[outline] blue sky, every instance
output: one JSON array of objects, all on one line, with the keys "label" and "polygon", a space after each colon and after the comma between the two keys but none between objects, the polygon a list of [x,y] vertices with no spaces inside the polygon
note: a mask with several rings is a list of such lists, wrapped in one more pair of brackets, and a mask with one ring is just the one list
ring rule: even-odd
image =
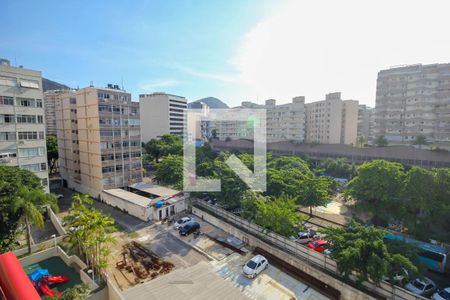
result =
[{"label": "blue sky", "polygon": [[293,97],[304,95],[307,102],[321,100],[327,92],[341,91],[344,99],[355,99],[372,106],[375,102],[376,78],[378,71],[394,65],[422,63],[450,63],[450,41],[447,37],[449,2],[445,0],[385,0],[371,1],[349,0],[320,0],[316,1],[296,0],[226,0],[83,1],[42,1],[0,0],[0,56],[27,68],[41,70],[44,77],[75,87],[86,87],[92,80],[95,86],[103,87],[108,83],[121,84],[138,100],[138,94],[160,91],[186,96],[190,101],[209,96],[215,96],[234,106],[245,100],[260,102],[273,97],[280,103],[290,102]]}]

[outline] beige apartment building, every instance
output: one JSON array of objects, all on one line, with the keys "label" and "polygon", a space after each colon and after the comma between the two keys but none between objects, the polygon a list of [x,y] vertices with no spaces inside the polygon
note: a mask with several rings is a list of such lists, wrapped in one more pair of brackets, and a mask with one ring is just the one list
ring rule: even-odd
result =
[{"label": "beige apartment building", "polygon": [[88,87],[75,91],[60,91],[60,98],[56,102],[56,114],[58,145],[61,157],[60,162],[61,175],[65,185],[78,191],[88,193],[94,197],[99,197],[101,192],[105,189],[119,188],[142,181],[141,144],[139,109],[139,103],[131,101],[131,95],[116,85],[109,85],[105,88]]},{"label": "beige apartment building", "polygon": [[22,68],[22,67],[12,67],[9,61],[4,59],[0,59],[0,163],[6,165],[15,166],[32,171],[41,179],[44,188],[48,193],[49,189],[45,126],[45,118],[41,72]]},{"label": "beige apartment building", "polygon": [[[266,124],[267,142],[292,141],[299,143],[303,142],[305,137],[305,97],[300,96],[292,99],[291,103],[276,105],[276,99],[269,99],[265,101],[265,105],[261,105],[247,101],[242,102],[241,106],[235,108],[238,109],[266,109]],[[216,130],[218,140],[235,139],[253,139],[253,128],[245,122],[229,121],[224,122],[212,122],[211,130]]]},{"label": "beige apartment building", "polygon": [[337,144],[356,144],[358,117],[358,101],[354,100],[342,100],[340,92],[327,94],[325,100],[306,104],[306,143]]},{"label": "beige apartment building", "polygon": [[385,137],[391,145],[400,144],[413,144],[418,135],[423,135],[430,144],[449,149],[450,145],[450,63],[445,64],[413,65],[392,68],[378,72],[375,115],[375,135]]},{"label": "beige apartment building", "polygon": [[373,139],[374,116],[374,108],[371,108],[366,105],[362,104],[359,105],[358,114],[358,120],[357,135],[358,137],[362,137],[364,138],[366,142],[371,143]]},{"label": "beige apartment building", "polygon": [[181,137],[184,135],[185,129],[185,117],[184,113],[187,108],[187,99],[184,97],[159,92],[157,93],[139,95],[139,101],[141,112],[142,141],[147,142],[152,139],[159,137],[165,134],[175,134]]},{"label": "beige apartment building", "polygon": [[55,91],[51,90],[52,91],[48,91],[44,92],[45,114],[46,131],[47,135],[57,136],[56,124],[55,105],[55,104],[59,91]]}]

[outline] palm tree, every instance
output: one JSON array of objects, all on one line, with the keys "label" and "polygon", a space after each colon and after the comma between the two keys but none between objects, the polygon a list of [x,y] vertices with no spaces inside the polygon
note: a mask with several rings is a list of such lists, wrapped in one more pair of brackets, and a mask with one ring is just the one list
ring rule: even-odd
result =
[{"label": "palm tree", "polygon": [[13,210],[21,215],[21,223],[25,225],[27,239],[28,253],[31,253],[31,225],[33,224],[42,229],[44,226],[44,220],[42,214],[48,204],[54,211],[58,212],[57,200],[53,195],[46,193],[40,189],[29,189],[25,187],[20,188],[17,196],[14,202]]}]

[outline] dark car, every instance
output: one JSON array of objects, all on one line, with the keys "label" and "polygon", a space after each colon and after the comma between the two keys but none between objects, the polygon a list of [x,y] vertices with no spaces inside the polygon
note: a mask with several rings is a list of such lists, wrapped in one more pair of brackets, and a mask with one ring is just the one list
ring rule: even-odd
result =
[{"label": "dark car", "polygon": [[191,233],[196,231],[200,229],[200,224],[196,222],[192,221],[192,222],[187,223],[179,228],[179,231],[180,235],[188,235]]}]

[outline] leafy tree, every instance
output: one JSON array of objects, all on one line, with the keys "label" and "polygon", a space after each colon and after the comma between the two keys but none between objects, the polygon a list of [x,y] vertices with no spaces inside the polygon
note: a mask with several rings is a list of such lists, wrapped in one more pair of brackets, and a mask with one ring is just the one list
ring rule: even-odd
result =
[{"label": "leafy tree", "polygon": [[343,276],[348,279],[351,274],[355,272],[359,282],[371,280],[377,283],[381,281],[384,277],[392,277],[394,272],[399,266],[417,273],[417,269],[409,259],[402,255],[397,253],[393,254],[389,252],[389,250],[384,241],[385,231],[379,228],[372,226],[366,226],[353,220],[349,226],[342,228],[326,228],[321,231],[326,235],[326,240],[330,243],[331,257],[336,260],[338,269]]},{"label": "leafy tree", "polygon": [[417,230],[423,228],[424,234],[430,230],[428,228],[424,228],[423,224],[419,226],[418,222],[423,223],[425,220],[418,215],[423,215],[427,216],[432,208],[432,197],[434,193],[434,173],[421,167],[414,166],[406,173],[405,180],[405,184],[402,192],[403,206],[404,210],[402,219],[411,232],[417,234]]},{"label": "leafy tree", "polygon": [[361,135],[357,137],[357,141],[356,142],[357,146],[362,148],[363,147],[367,144],[367,140],[365,136]]},{"label": "leafy tree", "polygon": [[275,232],[281,235],[288,237],[296,233],[294,229],[296,226],[300,227],[303,220],[303,218],[297,211],[297,206],[295,202],[295,198],[283,194],[283,195],[272,200],[261,199],[257,199],[256,203],[257,209],[255,223],[267,229]]},{"label": "leafy tree", "polygon": [[312,216],[312,207],[319,206],[324,206],[328,204],[331,200],[329,193],[332,182],[331,178],[323,177],[318,177],[311,175],[302,180],[302,187],[299,191],[300,196],[297,199],[297,204],[302,205],[300,206],[310,207],[310,213]]},{"label": "leafy tree", "polygon": [[384,147],[388,146],[388,142],[386,138],[383,136],[379,136],[375,139],[374,144],[378,147]]},{"label": "leafy tree", "polygon": [[23,214],[23,209],[17,209],[19,201],[19,191],[24,188],[31,189],[29,190],[42,189],[41,180],[32,172],[15,167],[0,165],[0,253],[13,250],[18,244],[17,239]]},{"label": "leafy tree", "polygon": [[320,162],[318,169],[318,171],[326,174],[333,177],[351,179],[355,175],[356,171],[355,165],[348,163],[345,158],[329,159],[329,158]]},{"label": "leafy tree", "polygon": [[387,221],[391,218],[399,218],[401,211],[401,198],[400,194],[403,189],[404,171],[403,166],[398,163],[381,160],[374,160],[360,165],[357,169],[357,176],[352,179],[348,184],[345,194],[357,200],[356,204],[358,208],[370,213],[375,217]]},{"label": "leafy tree", "polygon": [[257,201],[267,201],[267,198],[251,190],[246,190],[242,195],[240,200],[241,212],[241,216],[246,219],[251,220],[253,220],[256,216],[258,210],[257,207]]},{"label": "leafy tree", "polygon": [[414,139],[413,145],[418,145],[420,149],[423,145],[428,145],[428,143],[426,137],[424,135],[420,134],[421,135],[416,136],[415,141]]},{"label": "leafy tree", "polygon": [[182,189],[183,185],[183,160],[182,156],[169,154],[169,155],[164,157],[156,166],[155,179],[158,183],[173,186],[177,189]]},{"label": "leafy tree", "polygon": [[212,139],[217,139],[217,129],[212,129],[211,133],[212,137]]},{"label": "leafy tree", "polygon": [[46,205],[50,205],[53,210],[57,212],[58,208],[56,198],[52,195],[46,193],[41,189],[29,189],[25,187],[21,187],[13,203],[13,210],[20,213],[21,219],[20,217],[21,223],[25,225],[27,238],[28,253],[31,253],[31,225],[33,224],[42,229],[44,225],[43,213]]},{"label": "leafy tree", "polygon": [[144,149],[147,154],[149,154],[154,161],[158,162],[160,158],[169,155],[183,155],[183,141],[179,136],[171,134],[165,134],[159,138],[150,140],[148,143],[144,144]]},{"label": "leafy tree", "polygon": [[59,156],[58,149],[58,145],[56,136],[48,135],[50,136],[47,136],[46,144],[47,150],[47,158],[49,165],[49,174],[52,174],[56,172],[56,166]]},{"label": "leafy tree", "polygon": [[286,170],[297,169],[302,173],[307,174],[311,173],[311,171],[306,161],[296,156],[281,156],[272,160],[267,164],[268,168],[273,168],[279,170]]}]

